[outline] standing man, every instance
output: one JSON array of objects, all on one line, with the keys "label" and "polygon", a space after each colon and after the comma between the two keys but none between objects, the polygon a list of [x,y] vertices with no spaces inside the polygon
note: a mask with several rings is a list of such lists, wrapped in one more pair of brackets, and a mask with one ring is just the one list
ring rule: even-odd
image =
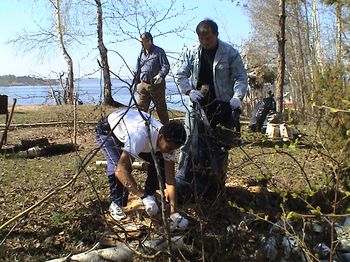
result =
[{"label": "standing man", "polygon": [[[170,218],[173,223],[171,227],[186,227],[189,221],[182,217],[176,210],[175,169],[174,171],[175,150],[184,144],[186,137],[185,130],[182,123],[177,121],[171,121],[164,125],[146,113],[131,109],[116,110],[106,118],[102,119],[96,127],[96,140],[102,151],[107,161],[107,174],[110,190],[110,194],[112,202],[109,209],[112,218],[119,221],[127,216],[121,208],[127,204],[129,191],[141,198],[147,213],[151,216],[157,215],[158,207],[154,195],[158,186],[158,182],[156,169],[150,153],[152,149],[155,150],[159,163],[163,180],[165,179],[166,188],[170,205]],[[132,168],[132,163],[136,157],[142,157],[150,162],[148,166],[147,177],[144,188],[137,184],[131,174]]]},{"label": "standing man", "polygon": [[230,45],[218,39],[218,26],[214,21],[207,19],[202,21],[197,25],[196,32],[200,43],[185,52],[180,62],[181,63],[176,75],[176,80],[183,94],[188,95],[190,99],[190,105],[186,117],[187,139],[186,143],[181,149],[179,164],[176,180],[179,196],[184,198],[195,195],[216,197],[224,190],[229,146],[218,139],[232,141],[233,132],[222,132],[233,128],[242,102],[247,90],[247,75],[239,52]]},{"label": "standing man", "polygon": [[160,122],[164,124],[168,122],[169,118],[167,108],[165,97],[165,91],[166,87],[165,78],[169,71],[170,67],[167,57],[163,49],[153,44],[153,37],[149,32],[145,32],[139,37],[142,45],[142,50],[137,62],[137,68],[139,73],[139,83],[137,87],[138,97],[138,105],[141,110],[148,112],[151,100],[155,105]]}]

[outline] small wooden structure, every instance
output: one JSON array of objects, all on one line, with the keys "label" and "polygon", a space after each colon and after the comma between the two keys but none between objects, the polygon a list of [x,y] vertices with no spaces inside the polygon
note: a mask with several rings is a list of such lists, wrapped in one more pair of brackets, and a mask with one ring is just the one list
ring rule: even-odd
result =
[{"label": "small wooden structure", "polygon": [[0,114],[6,114],[6,121],[5,125],[7,123],[8,119],[8,96],[6,95],[0,95]]},{"label": "small wooden structure", "polygon": [[7,132],[10,126],[15,105],[17,100],[14,98],[13,104],[12,107],[10,114],[9,115],[8,108],[8,96],[6,95],[0,95],[0,114],[6,114],[5,127],[4,131],[3,131],[0,143],[0,150],[2,147],[2,145],[7,143]]},{"label": "small wooden structure", "polygon": [[293,138],[293,131],[287,124],[283,123],[282,124],[268,123],[267,126],[266,130],[266,134],[268,138],[274,140],[278,140],[282,139],[283,141],[287,141]]},{"label": "small wooden structure", "polygon": [[[6,116],[5,124],[5,128],[6,128],[8,121],[8,96],[6,95],[0,95],[0,114],[5,114]],[[1,146],[2,144],[7,142],[7,133],[5,130],[4,132],[1,139],[3,142],[2,141]]]}]

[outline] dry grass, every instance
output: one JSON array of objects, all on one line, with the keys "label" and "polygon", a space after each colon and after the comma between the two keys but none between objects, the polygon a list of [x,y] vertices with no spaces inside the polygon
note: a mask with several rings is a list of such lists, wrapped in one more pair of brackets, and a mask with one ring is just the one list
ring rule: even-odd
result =
[{"label": "dry grass", "polygon": [[[42,261],[47,259],[84,251],[88,249],[99,239],[99,235],[108,228],[103,213],[109,204],[108,189],[104,168],[95,165],[95,160],[104,160],[100,151],[86,167],[73,184],[18,221],[11,231],[12,225],[0,231],[0,242],[6,238],[0,248],[1,261]],[[305,180],[305,173],[316,188],[327,183],[329,169],[323,157],[307,143],[303,146],[296,147],[292,144],[284,148],[282,144],[278,150],[275,144],[268,143],[263,137],[250,134],[243,130],[244,146],[231,149],[228,170],[228,199],[241,205],[247,210],[251,208],[258,212],[268,212],[275,221],[280,214],[278,196],[266,190],[261,191],[261,186],[276,192],[296,192],[307,193],[309,188]],[[90,155],[96,148],[94,133],[94,124],[79,124],[77,136],[80,151],[60,155],[30,159],[0,155],[0,225],[44,197],[47,193],[70,180],[83,159]],[[34,107],[17,107],[13,119],[13,124],[61,121],[71,121],[73,114],[73,108],[69,106],[36,106]],[[48,137],[51,143],[65,143],[73,141],[73,125],[60,125],[45,127],[11,129],[8,134],[8,145],[19,144],[21,139]],[[239,222],[241,215],[226,202],[220,208],[209,206],[202,210],[201,214],[209,228],[219,221],[225,231],[227,223]],[[88,123],[95,122],[116,109],[108,107],[83,106],[78,106],[77,119]],[[239,245],[229,257],[243,260],[245,246]],[[208,240],[207,245],[219,245],[215,239],[214,244]],[[4,123],[5,118],[1,114],[0,123]],[[140,178],[143,174],[137,172],[136,176]],[[180,114],[172,113],[173,118]],[[216,256],[222,256],[219,251]],[[250,248],[255,248],[253,244]]]}]

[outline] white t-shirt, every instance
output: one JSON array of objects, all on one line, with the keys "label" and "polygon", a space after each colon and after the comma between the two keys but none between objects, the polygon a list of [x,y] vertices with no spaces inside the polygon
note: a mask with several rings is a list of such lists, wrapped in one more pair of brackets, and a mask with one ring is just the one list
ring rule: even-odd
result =
[{"label": "white t-shirt", "polygon": [[[160,128],[162,127],[162,124],[147,113],[142,112],[143,118],[138,110],[131,109],[125,109],[121,110],[117,110],[108,116],[108,122],[114,134],[124,145],[123,150],[131,154],[137,156],[141,153],[151,153],[152,146],[156,151],[160,151],[157,148],[157,140]],[[175,160],[175,151],[171,154],[167,154],[163,153],[163,157],[168,160]],[[147,126],[144,117],[150,124],[150,135],[149,135]]]}]

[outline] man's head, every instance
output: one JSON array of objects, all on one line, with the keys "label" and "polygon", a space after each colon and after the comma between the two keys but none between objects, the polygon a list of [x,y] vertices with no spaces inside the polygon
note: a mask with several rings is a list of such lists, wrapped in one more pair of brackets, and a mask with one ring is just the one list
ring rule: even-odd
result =
[{"label": "man's head", "polygon": [[161,128],[159,132],[157,143],[157,145],[159,149],[162,153],[170,153],[177,149],[185,143],[186,139],[186,132],[184,128],[184,125],[179,121],[175,120],[171,120],[166,124],[164,124]]},{"label": "man's head", "polygon": [[196,28],[196,32],[198,36],[199,41],[201,45],[204,49],[213,49],[217,46],[218,32],[218,27],[216,23],[212,20],[208,19],[205,19],[198,24]]},{"label": "man's head", "polygon": [[148,32],[144,32],[140,37],[140,41],[142,45],[146,50],[150,50],[153,44],[153,36]]}]

